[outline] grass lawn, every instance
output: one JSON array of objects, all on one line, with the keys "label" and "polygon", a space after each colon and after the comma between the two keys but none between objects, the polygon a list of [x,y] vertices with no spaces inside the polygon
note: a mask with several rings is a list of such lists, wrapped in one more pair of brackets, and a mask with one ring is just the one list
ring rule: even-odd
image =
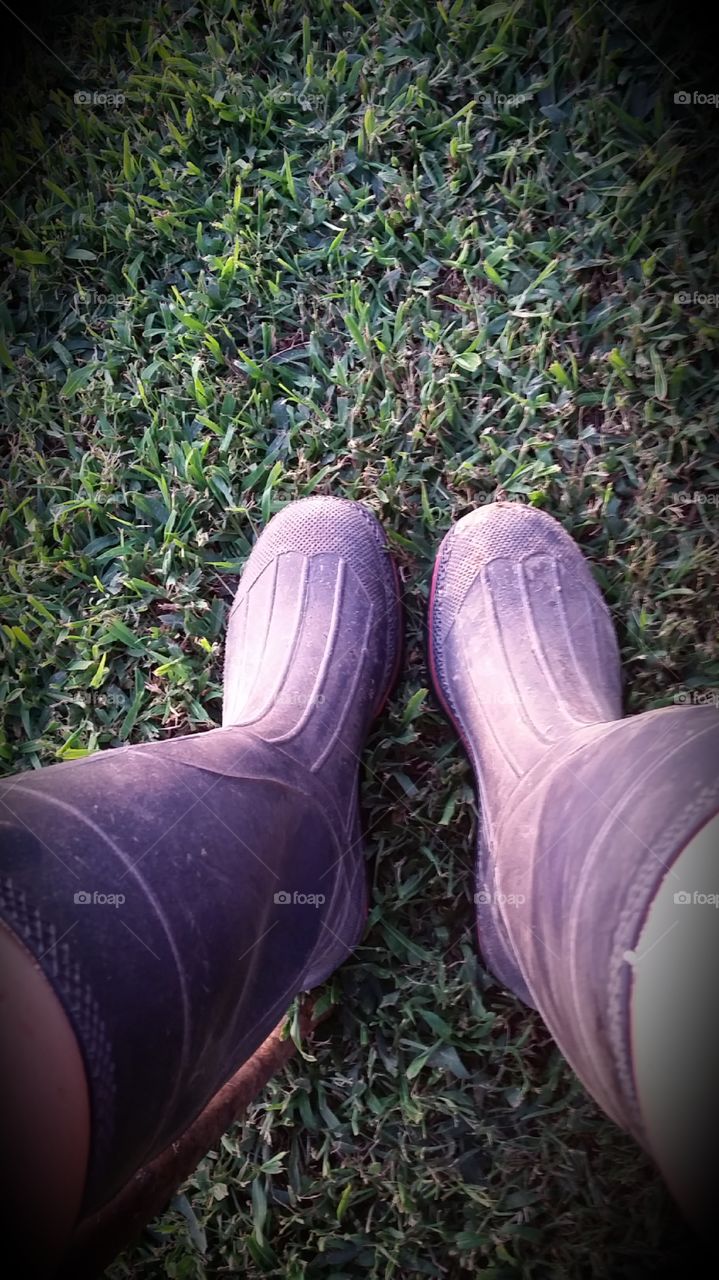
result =
[{"label": "grass lawn", "polygon": [[719,654],[711,600],[719,477],[715,424],[719,284],[709,107],[673,101],[687,87],[681,52],[650,7],[530,0],[282,4],[216,0],[187,3],[131,3],[80,12],[30,53],[35,71],[4,112],[0,379],[7,434],[3,457],[0,758],[6,772],[210,726],[219,720],[223,624],[240,568],[258,531],[284,502],[317,491],[362,499],[384,520],[401,566],[409,622],[405,674],[367,749],[362,782],[372,909],[364,943],[327,988],[338,1004],[318,1034],[202,1163],[174,1206],[110,1273],[122,1277],[516,1277],[635,1277],[651,1275],[683,1246],[683,1228],[644,1156],[599,1113],[560,1058],[539,1018],[491,981],[472,938],[472,853],[477,814],[468,763],[428,691],[422,632],[433,553],[450,523],[478,503],[504,498],[538,504],[559,517],[589,556],[619,626],[631,712],[690,698],[719,683]]}]

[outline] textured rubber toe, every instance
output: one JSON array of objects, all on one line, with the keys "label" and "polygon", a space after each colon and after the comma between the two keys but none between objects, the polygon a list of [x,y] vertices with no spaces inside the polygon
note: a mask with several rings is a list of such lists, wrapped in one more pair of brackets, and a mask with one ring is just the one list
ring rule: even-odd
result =
[{"label": "textured rubber toe", "polygon": [[349,720],[361,725],[380,712],[397,675],[401,657],[401,616],[397,575],[384,530],[371,512],[357,502],[322,496],[297,501],[273,518],[256,543],[244,570],[231,613],[226,644],[223,725],[255,725],[273,739],[304,744],[316,736],[325,752]]},{"label": "textured rubber toe", "polygon": [[515,787],[548,749],[582,727],[616,719],[622,714],[619,652],[609,613],[579,548],[555,519],[536,509],[516,504],[492,504],[477,509],[459,521],[443,540],[436,560],[429,606],[429,652],[432,683],[444,709],[464,742],[478,778],[486,825],[492,826]]}]

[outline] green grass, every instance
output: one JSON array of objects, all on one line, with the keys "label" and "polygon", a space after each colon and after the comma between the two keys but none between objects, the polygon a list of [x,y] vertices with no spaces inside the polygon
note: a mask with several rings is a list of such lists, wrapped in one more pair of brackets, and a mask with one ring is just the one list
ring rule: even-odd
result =
[{"label": "green grass", "polygon": [[[719,473],[715,305],[676,302],[675,294],[719,291],[706,109],[673,105],[683,75],[653,55],[662,34],[653,11],[516,0],[428,5],[417,0],[299,5],[206,0],[191,6],[131,3],[118,17],[79,16],[52,44],[66,69],[38,44],[36,78],[16,92],[5,116],[2,252],[9,271],[0,295],[1,387],[8,432],[3,462],[0,758],[8,771],[206,727],[219,721],[221,648],[227,604],[253,539],[281,503],[317,491],[365,500],[385,523],[402,569],[409,623],[405,674],[367,749],[362,787],[373,906],[364,943],[332,982],[338,1005],[309,1051],[284,1071],[188,1181],[184,1201],[112,1269],[112,1277],[400,1277],[633,1277],[653,1274],[683,1237],[665,1191],[638,1151],[596,1109],[560,1058],[540,1020],[492,982],[473,949],[471,904],[475,801],[468,764],[427,690],[422,634],[432,556],[453,519],[495,495],[536,503],[559,517],[587,553],[617,619],[633,712],[718,683],[719,663],[711,596]],[[124,93],[123,105],[74,103],[74,90]]]}]

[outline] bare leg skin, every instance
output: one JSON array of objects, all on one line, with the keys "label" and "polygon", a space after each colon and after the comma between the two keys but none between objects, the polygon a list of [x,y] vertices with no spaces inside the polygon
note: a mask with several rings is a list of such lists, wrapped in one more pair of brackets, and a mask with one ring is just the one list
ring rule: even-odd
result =
[{"label": "bare leg skin", "polygon": [[676,859],[653,902],[632,958],[634,973],[631,1012],[634,1072],[642,1115],[654,1155],[668,1183],[688,1217],[701,1229],[716,1214],[718,1186],[719,1086],[719,814],[698,832]]},{"label": "bare leg skin", "polygon": [[22,1260],[25,1276],[50,1276],[67,1243],[81,1205],[87,1165],[90,1131],[90,1108],[84,1067],[78,1045],[66,1014],[43,974],[23,945],[4,927],[0,926],[0,1139],[3,1153],[0,1193],[2,1208],[2,1236],[11,1255]]}]

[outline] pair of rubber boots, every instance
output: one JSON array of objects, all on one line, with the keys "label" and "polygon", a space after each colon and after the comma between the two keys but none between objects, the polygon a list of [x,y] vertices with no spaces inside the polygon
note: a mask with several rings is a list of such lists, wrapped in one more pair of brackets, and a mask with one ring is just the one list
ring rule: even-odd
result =
[{"label": "pair of rubber boots", "polygon": [[[402,622],[398,578],[383,529],[366,507],[340,499],[315,496],[288,506],[263,530],[247,562],[230,616],[226,650],[223,727],[204,734],[115,750],[7,780],[0,789],[4,820],[12,828],[0,912],[43,967],[68,1012],[82,1049],[91,1092],[93,1131],[86,1209],[94,1209],[181,1131],[278,1023],[295,995],[326,978],[360,940],[366,917],[366,881],[358,808],[358,775],[364,739],[400,671]],[[552,517],[525,505],[495,504],[477,509],[454,525],[438,551],[429,607],[429,663],[434,690],[464,743],[476,776],[481,812],[476,892],[479,946],[496,979],[540,1012],[570,1064],[607,1113],[644,1143],[632,1071],[628,1015],[632,951],[656,890],[689,837],[719,809],[717,772],[718,714],[710,708],[679,706],[622,719],[619,649],[607,610],[578,547]]]}]

